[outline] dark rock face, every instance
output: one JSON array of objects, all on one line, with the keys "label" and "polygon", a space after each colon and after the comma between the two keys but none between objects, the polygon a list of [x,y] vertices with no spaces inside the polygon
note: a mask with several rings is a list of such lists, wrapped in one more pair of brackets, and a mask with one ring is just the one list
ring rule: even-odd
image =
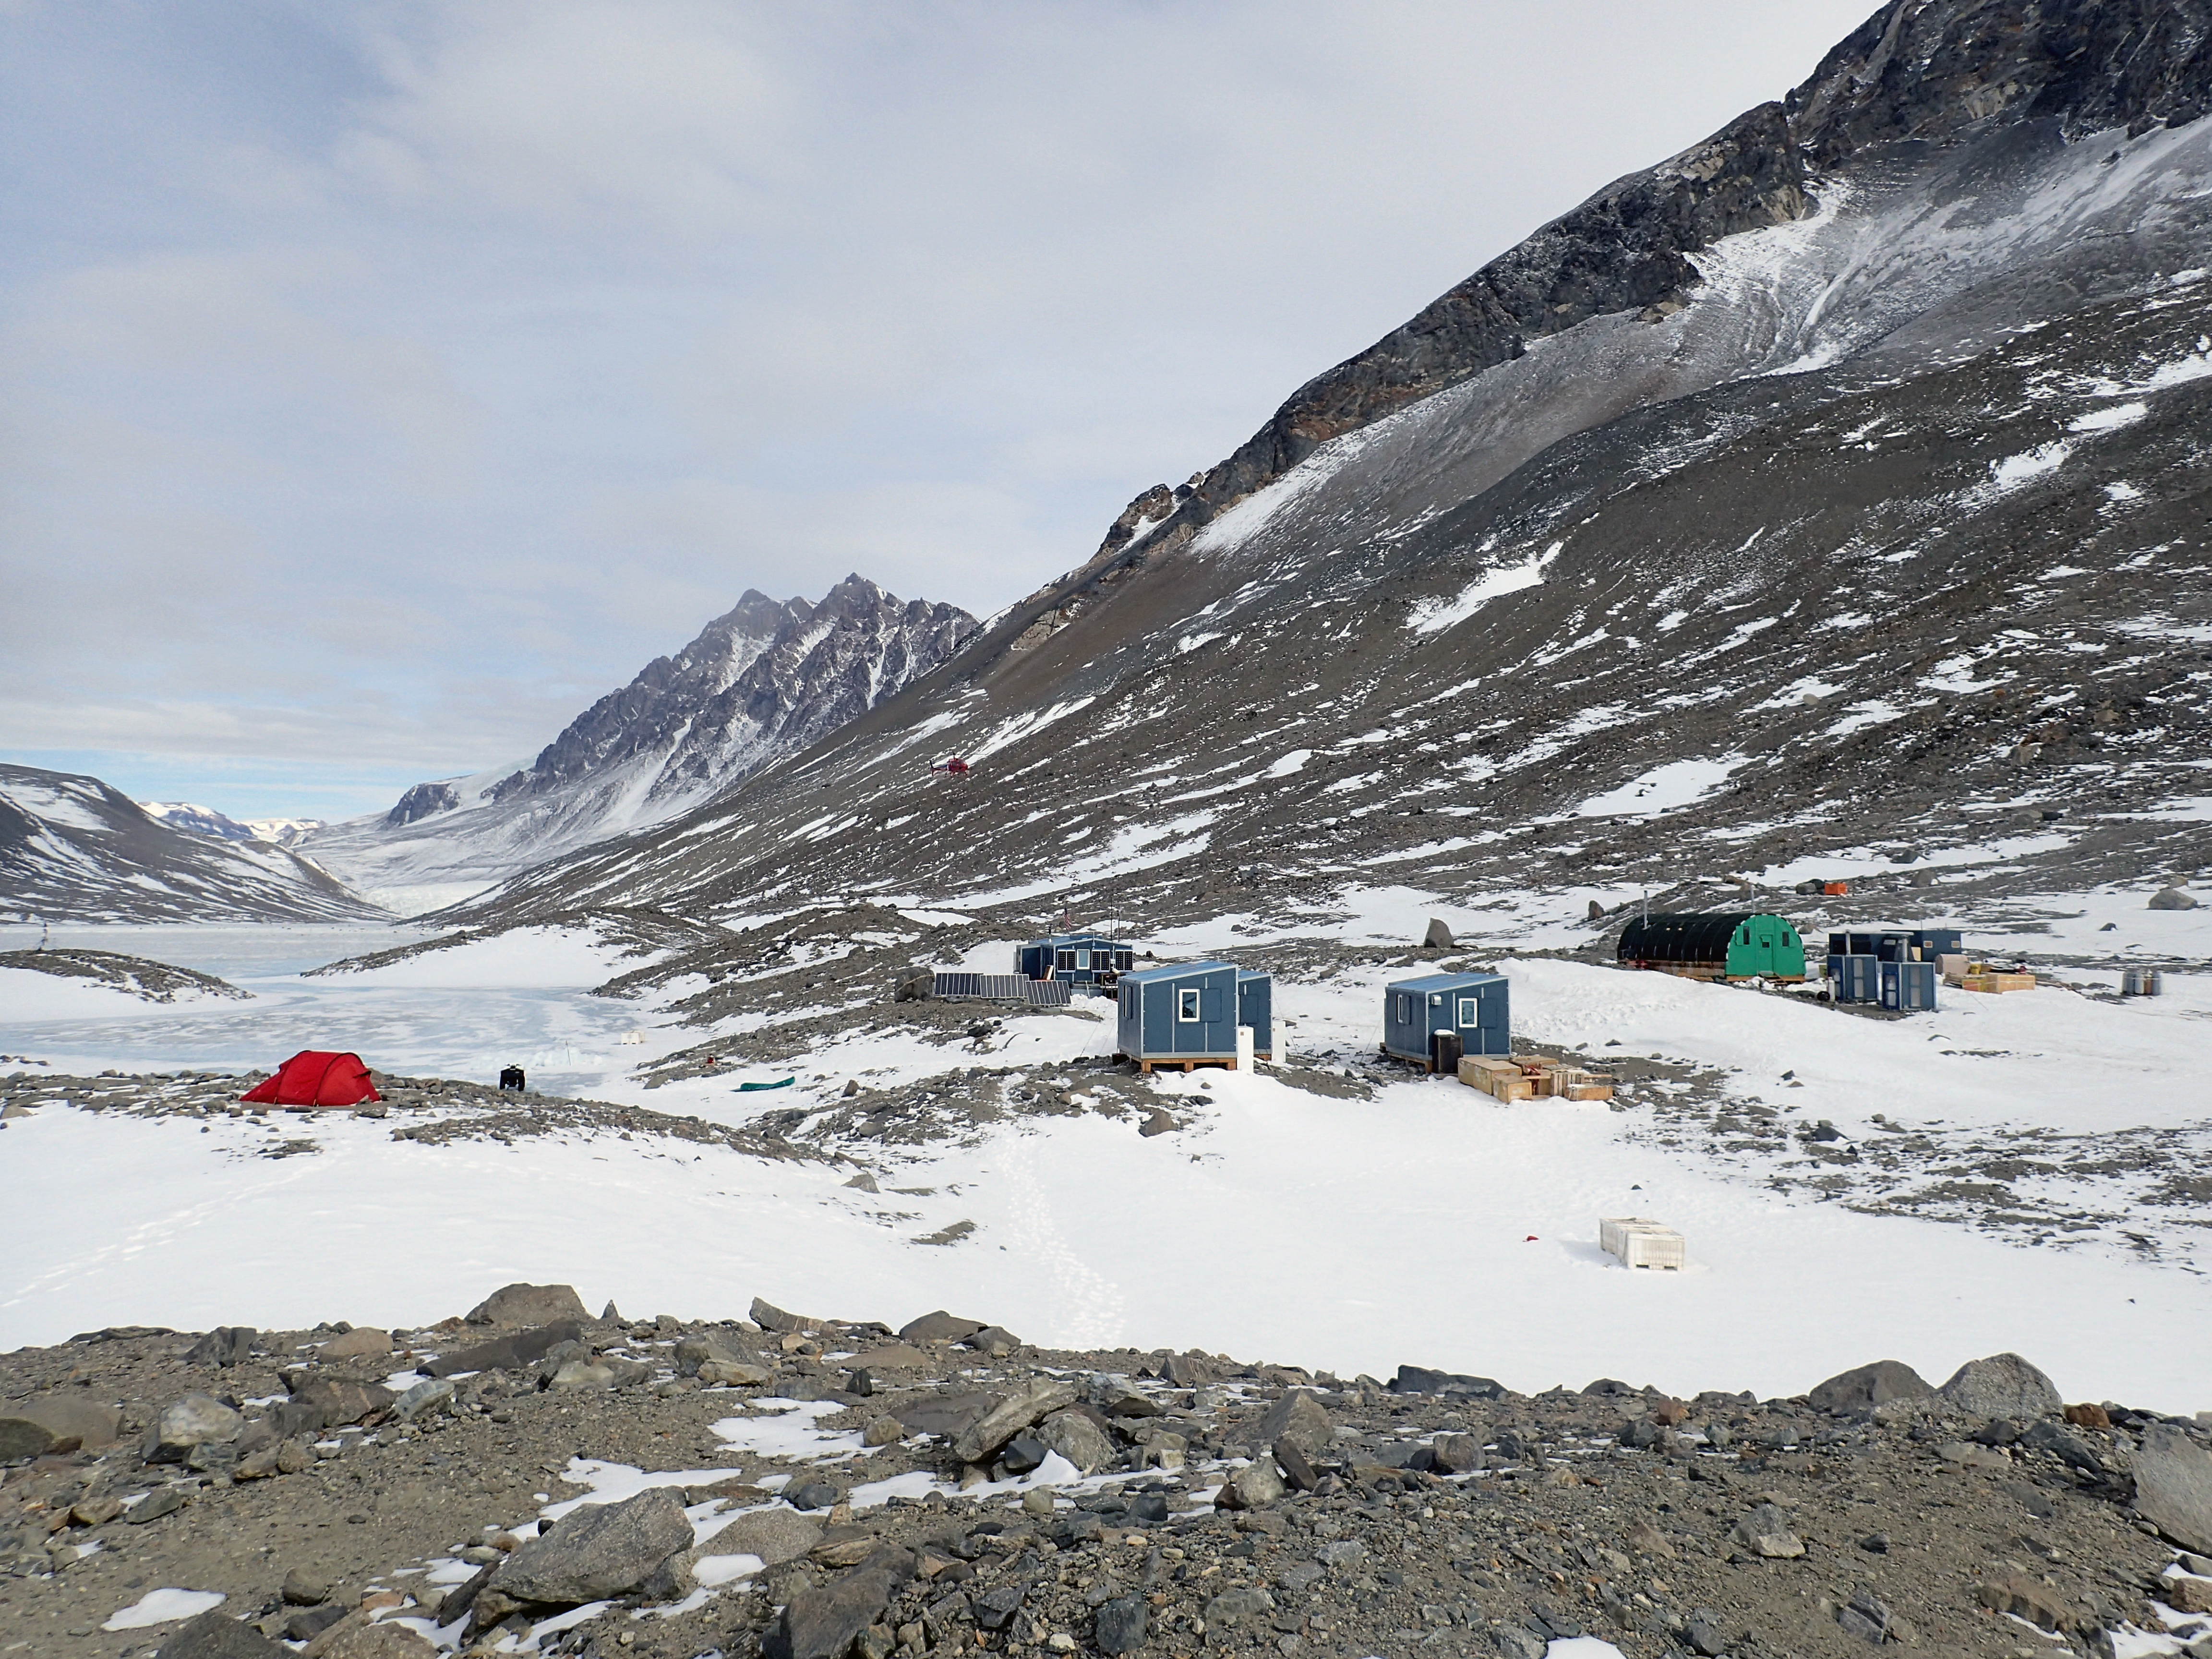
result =
[{"label": "dark rock face", "polygon": [[423,782],[410,787],[383,820],[386,828],[399,828],[434,816],[457,809],[461,804],[459,793],[450,782]]},{"label": "dark rock face", "polygon": [[669,785],[688,782],[734,783],[774,754],[793,751],[877,706],[955,653],[976,629],[975,617],[951,605],[901,601],[855,574],[835,586],[817,605],[798,598],[780,605],[752,589],[675,657],[655,659],[624,689],[599,700],[541,752],[532,769],[501,782],[497,796],[538,795],[635,757],[665,754],[660,776]]},{"label": "dark rock face", "polygon": [[559,1343],[580,1340],[583,1329],[580,1322],[566,1321],[543,1327],[525,1330],[452,1353],[443,1354],[422,1368],[434,1378],[477,1371],[512,1369],[537,1362]]},{"label": "dark rock face", "polygon": [[2096,3],[2046,4],[2033,0],[1952,0],[1933,5],[1893,0],[1835,48],[1786,102],[1792,128],[1815,164],[1826,165],[1872,145],[1905,140],[1940,143],[1985,121],[2051,118],[2075,135],[2148,120],[2183,126],[2212,108],[2212,8],[2205,0],[2097,0]]}]

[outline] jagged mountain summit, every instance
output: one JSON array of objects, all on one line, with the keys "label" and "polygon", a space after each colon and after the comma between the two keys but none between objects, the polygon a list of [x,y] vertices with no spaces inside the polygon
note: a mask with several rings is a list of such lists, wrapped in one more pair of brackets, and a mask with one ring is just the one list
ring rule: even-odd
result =
[{"label": "jagged mountain summit", "polygon": [[313,863],[258,838],[187,830],[156,817],[95,777],[0,764],[0,916],[27,921],[119,922],[360,921],[379,914]]},{"label": "jagged mountain summit", "polygon": [[799,597],[781,603],[751,590],[676,655],[654,659],[630,683],[583,713],[528,765],[415,785],[387,813],[326,827],[307,836],[302,849],[391,908],[412,913],[463,898],[544,859],[678,815],[878,706],[951,658],[980,627],[974,617],[948,604],[901,600],[872,582],[851,574],[817,603]]},{"label": "jagged mountain summit", "polygon": [[[1508,905],[1544,889],[1694,897],[1701,881],[1777,886],[1841,870],[1936,887],[1936,896],[2185,878],[2203,858],[2201,768],[2212,758],[2212,581],[2203,440],[2212,410],[2212,4],[1895,0],[1827,56],[1802,87],[1565,214],[1363,353],[1302,386],[1247,445],[1186,485],[1139,494],[1091,560],[1008,611],[937,673],[734,795],[610,851],[560,861],[510,884],[481,915],[622,901],[707,910],[819,891],[932,892],[968,906],[1175,917],[1313,910],[1382,886]],[[931,775],[926,759],[951,750],[975,766],[963,781]]]}]

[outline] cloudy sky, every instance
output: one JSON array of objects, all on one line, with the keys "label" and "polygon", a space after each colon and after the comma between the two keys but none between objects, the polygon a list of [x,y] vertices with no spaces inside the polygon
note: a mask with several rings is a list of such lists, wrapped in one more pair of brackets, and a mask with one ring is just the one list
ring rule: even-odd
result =
[{"label": "cloudy sky", "polygon": [[753,588],[814,596],[848,572],[986,614],[1084,559],[1131,495],[1219,459],[1302,380],[1366,344],[1544,220],[1798,81],[1873,0],[1050,0],[805,4],[667,0],[0,0],[0,759],[100,774],[139,797],[195,799],[240,816],[380,810],[409,782],[527,757],[582,708]]}]

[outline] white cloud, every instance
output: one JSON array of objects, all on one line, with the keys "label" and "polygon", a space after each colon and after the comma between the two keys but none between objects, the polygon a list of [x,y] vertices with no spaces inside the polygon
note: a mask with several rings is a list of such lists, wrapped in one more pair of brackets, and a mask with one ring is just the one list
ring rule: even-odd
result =
[{"label": "white cloud", "polygon": [[[1217,461],[1292,390],[1610,178],[1671,153],[1804,75],[1864,1],[1774,9],[1747,0],[1564,0],[1559,4],[1113,3],[781,6],[692,0],[537,0],[522,7],[382,0],[352,7],[86,4],[0,9],[0,131],[18,163],[0,287],[0,748],[251,755],[313,771],[337,744],[422,754],[422,774],[508,759],[753,586],[815,592],[855,568],[896,590],[991,611],[1084,558],[1133,493]],[[270,643],[299,617],[321,618],[348,646],[313,658]]]}]

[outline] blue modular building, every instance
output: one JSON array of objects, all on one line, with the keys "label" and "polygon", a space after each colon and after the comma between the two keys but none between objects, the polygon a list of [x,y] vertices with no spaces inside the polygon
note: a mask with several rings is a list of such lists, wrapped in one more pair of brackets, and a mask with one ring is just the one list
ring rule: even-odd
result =
[{"label": "blue modular building", "polygon": [[1950,928],[1925,928],[1911,930],[1896,929],[1869,933],[1832,933],[1829,935],[1829,956],[1833,957],[1845,955],[1871,957],[1884,962],[1933,961],[1942,955],[1963,953],[1963,932]]},{"label": "blue modular building", "polygon": [[1457,1054],[1506,1055],[1510,1054],[1509,985],[1504,976],[1492,972],[1434,975],[1390,983],[1385,992],[1383,1051],[1394,1056],[1436,1067],[1441,1063],[1436,1038],[1449,1035],[1458,1048],[1448,1062],[1455,1070]]},{"label": "blue modular building", "polygon": [[1272,1054],[1271,981],[1267,975],[1242,972],[1225,962],[1203,961],[1159,966],[1121,974],[1117,984],[1119,1054],[1149,1070],[1156,1064],[1234,1063],[1237,1054],[1237,1031],[1240,1024],[1253,1024],[1255,1052]]},{"label": "blue modular building", "polygon": [[1076,933],[1042,937],[1016,947],[1016,972],[1025,979],[1036,980],[1055,979],[1071,986],[1097,988],[1111,988],[1117,974],[1128,972],[1133,966],[1133,950],[1128,944],[1097,933]]}]

